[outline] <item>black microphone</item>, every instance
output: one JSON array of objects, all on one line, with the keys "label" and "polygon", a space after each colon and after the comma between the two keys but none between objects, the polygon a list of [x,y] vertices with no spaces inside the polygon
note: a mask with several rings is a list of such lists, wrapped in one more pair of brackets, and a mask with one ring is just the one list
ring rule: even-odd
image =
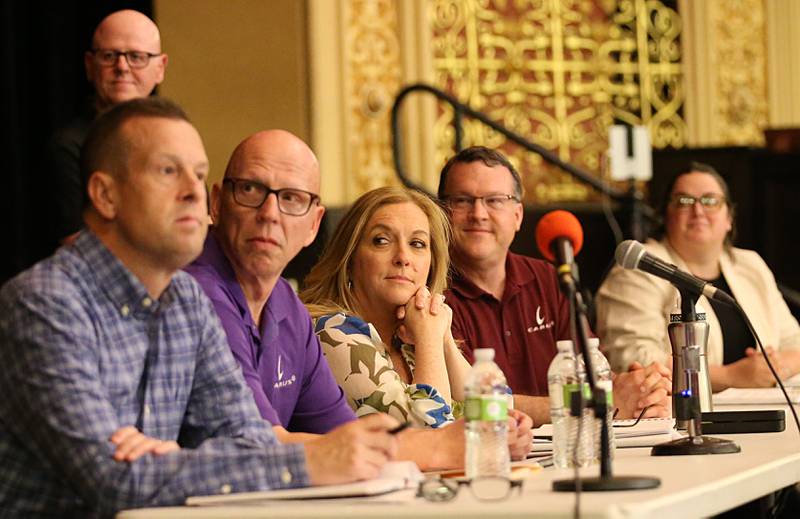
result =
[{"label": "black microphone", "polygon": [[616,262],[625,269],[639,269],[668,281],[678,288],[698,297],[702,295],[711,300],[715,300],[730,305],[736,305],[735,301],[730,295],[707,282],[688,273],[682,271],[676,266],[660,259],[646,252],[642,244],[634,240],[626,240],[619,244],[615,253]]}]

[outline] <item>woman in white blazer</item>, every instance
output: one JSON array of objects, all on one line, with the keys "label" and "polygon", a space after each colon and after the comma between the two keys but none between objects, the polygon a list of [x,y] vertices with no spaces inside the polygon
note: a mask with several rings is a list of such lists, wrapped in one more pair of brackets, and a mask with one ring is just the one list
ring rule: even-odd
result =
[{"label": "woman in white blazer", "polygon": [[[756,252],[732,247],[735,212],[726,182],[712,167],[694,162],[688,170],[674,178],[662,207],[664,226],[660,241],[650,240],[644,245],[647,251],[731,293],[747,314],[768,351],[773,365],[783,380],[800,372],[800,327],[783,300],[771,271]],[[655,361],[669,363],[671,351],[667,330],[668,317],[679,300],[678,291],[668,282],[640,271],[614,267],[597,293],[598,332],[613,369],[622,370],[635,361],[645,364]],[[712,387],[715,392],[731,387],[767,387],[776,384],[743,320],[732,311],[701,297],[698,303],[705,311],[709,325],[708,358]]]}]

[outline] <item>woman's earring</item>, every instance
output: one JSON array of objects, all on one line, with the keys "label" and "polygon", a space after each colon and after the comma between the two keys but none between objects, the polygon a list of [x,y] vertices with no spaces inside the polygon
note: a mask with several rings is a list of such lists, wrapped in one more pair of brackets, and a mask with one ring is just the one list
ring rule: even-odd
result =
[{"label": "woman's earring", "polygon": [[347,285],[347,289],[350,290],[352,289],[352,280],[348,279]]}]

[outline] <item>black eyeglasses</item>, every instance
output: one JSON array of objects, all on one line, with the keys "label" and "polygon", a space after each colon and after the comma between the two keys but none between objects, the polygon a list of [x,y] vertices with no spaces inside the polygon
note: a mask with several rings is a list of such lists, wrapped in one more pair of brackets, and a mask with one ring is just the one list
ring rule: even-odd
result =
[{"label": "black eyeglasses", "polygon": [[493,194],[479,197],[475,197],[466,195],[455,195],[445,197],[445,200],[450,208],[455,211],[464,211],[471,210],[475,205],[478,200],[481,200],[488,209],[497,211],[505,209],[509,204],[519,202],[519,200],[515,195],[501,194]]},{"label": "black eyeglasses", "polygon": [[242,206],[253,208],[260,208],[272,192],[276,194],[279,212],[293,216],[302,216],[308,213],[312,205],[319,200],[319,196],[313,193],[302,190],[291,188],[273,189],[261,183],[245,179],[231,178],[225,178],[222,183],[232,185],[234,200]]},{"label": "black eyeglasses", "polygon": [[497,501],[506,499],[516,488],[521,495],[523,480],[513,480],[503,477],[479,477],[471,480],[457,479],[428,479],[420,482],[418,489],[417,496],[433,502],[446,502],[455,498],[461,486],[469,486],[474,497],[479,500],[486,501]]},{"label": "black eyeglasses", "polygon": [[150,59],[162,55],[141,51],[122,51],[103,49],[93,49],[92,52],[99,64],[103,66],[113,66],[117,63],[120,56],[124,56],[129,66],[137,69],[146,67],[149,63]]},{"label": "black eyeglasses", "polygon": [[724,196],[712,193],[707,193],[697,197],[683,193],[677,193],[671,197],[671,201],[677,209],[688,209],[693,207],[698,201],[706,211],[716,211],[724,204],[726,200]]}]

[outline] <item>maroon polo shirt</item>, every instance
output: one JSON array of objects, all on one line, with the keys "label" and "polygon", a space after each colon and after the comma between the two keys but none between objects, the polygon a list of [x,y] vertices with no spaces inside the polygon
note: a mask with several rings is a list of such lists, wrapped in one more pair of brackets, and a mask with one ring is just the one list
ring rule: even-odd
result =
[{"label": "maroon polo shirt", "polygon": [[569,304],[560,291],[554,267],[547,262],[509,252],[506,261],[506,283],[501,301],[457,273],[453,277],[450,288],[446,293],[446,300],[453,310],[452,334],[457,341],[463,341],[462,350],[470,363],[474,362],[473,349],[490,347],[495,350],[495,361],[505,374],[510,387],[515,394],[548,396],[547,370],[556,353],[556,340],[570,339],[569,322]]}]

